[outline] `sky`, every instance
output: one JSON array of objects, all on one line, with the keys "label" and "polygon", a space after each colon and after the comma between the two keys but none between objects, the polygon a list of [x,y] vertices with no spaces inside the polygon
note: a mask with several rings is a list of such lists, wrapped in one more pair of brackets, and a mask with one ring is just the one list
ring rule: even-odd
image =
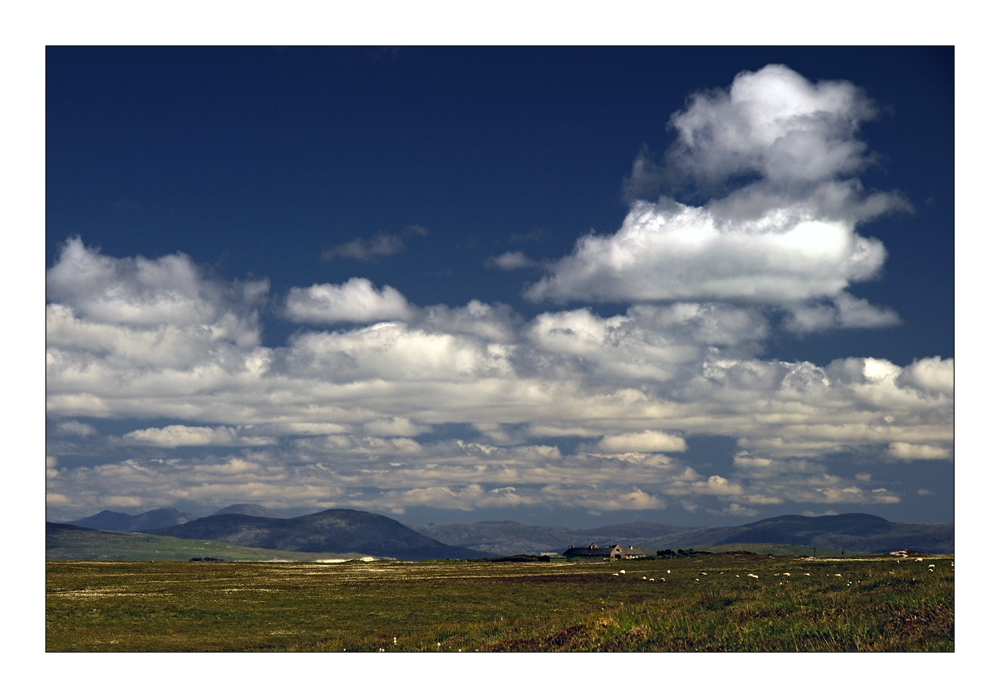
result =
[{"label": "sky", "polygon": [[953,48],[427,48],[48,48],[45,71],[46,516],[59,522],[110,510],[136,513],[168,505],[201,516],[233,503],[251,502],[294,516],[337,506],[372,511],[412,524],[501,520],[586,527],[637,520],[687,525],[733,525],[777,515],[864,512],[911,524],[954,521],[955,180]]}]

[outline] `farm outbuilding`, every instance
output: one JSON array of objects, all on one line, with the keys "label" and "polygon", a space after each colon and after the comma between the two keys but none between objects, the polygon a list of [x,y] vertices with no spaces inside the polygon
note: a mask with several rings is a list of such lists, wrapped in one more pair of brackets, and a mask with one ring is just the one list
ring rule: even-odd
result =
[{"label": "farm outbuilding", "polygon": [[591,543],[585,547],[569,547],[563,555],[567,557],[586,557],[616,559],[633,559],[646,557],[645,553],[640,549],[632,546],[623,547],[619,545],[615,544],[605,547],[600,547],[595,543]]},{"label": "farm outbuilding", "polygon": [[617,559],[621,559],[622,555],[621,548],[617,545],[613,545],[606,547],[600,547],[595,543],[591,543],[585,547],[569,547],[563,555],[567,557],[587,557]]}]

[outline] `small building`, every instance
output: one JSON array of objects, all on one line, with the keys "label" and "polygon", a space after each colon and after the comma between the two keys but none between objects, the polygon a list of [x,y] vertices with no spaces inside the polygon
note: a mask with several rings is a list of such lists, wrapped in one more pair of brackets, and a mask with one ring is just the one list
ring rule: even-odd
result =
[{"label": "small building", "polygon": [[586,557],[597,558],[622,559],[621,548],[617,545],[613,545],[606,547],[599,547],[596,543],[591,543],[585,547],[570,547],[562,554],[566,557]]},{"label": "small building", "polygon": [[616,544],[612,544],[606,547],[599,547],[596,543],[592,543],[585,547],[569,547],[563,555],[566,557],[580,557],[618,559],[636,559],[646,557],[646,554],[639,548],[632,546],[623,547]]},{"label": "small building", "polygon": [[632,559],[645,558],[646,554],[639,548],[630,545],[627,547],[619,547],[622,559]]}]

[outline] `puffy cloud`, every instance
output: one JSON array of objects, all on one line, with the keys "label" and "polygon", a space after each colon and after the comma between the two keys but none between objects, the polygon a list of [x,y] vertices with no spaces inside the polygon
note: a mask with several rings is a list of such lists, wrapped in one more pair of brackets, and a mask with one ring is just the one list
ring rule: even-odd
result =
[{"label": "puffy cloud", "polygon": [[645,430],[643,431],[603,437],[596,447],[598,451],[609,453],[642,452],[682,452],[688,449],[684,439],[678,436],[654,430]]},{"label": "puffy cloud", "polygon": [[368,279],[354,277],[342,285],[324,284],[315,284],[309,288],[292,288],[285,304],[287,315],[295,321],[321,324],[351,322],[355,323],[408,318],[412,311],[406,299],[395,289],[387,285],[380,291],[376,290]]},{"label": "puffy cloud", "polygon": [[68,420],[60,423],[57,427],[57,431],[62,434],[74,435],[83,437],[96,435],[99,432],[91,425],[75,420]]},{"label": "puffy cloud", "polygon": [[172,425],[162,428],[151,428],[131,431],[122,436],[123,441],[137,444],[168,448],[191,446],[233,446],[237,445],[258,446],[274,444],[276,439],[265,437],[256,437],[243,434],[241,430],[231,427],[194,427],[182,425]]},{"label": "puffy cloud", "polygon": [[867,300],[856,298],[846,293],[841,293],[832,299],[832,304],[820,304],[805,306],[793,306],[789,308],[789,314],[784,323],[785,328],[797,334],[845,328],[872,328],[898,325],[900,321],[897,313],[891,309],[872,306]]},{"label": "puffy cloud", "polygon": [[208,327],[218,337],[230,338],[242,344],[255,344],[259,336],[256,313],[247,313],[245,308],[254,304],[268,293],[268,281],[237,282],[228,288],[205,279],[203,274],[185,254],[179,253],[151,261],[141,257],[117,259],[101,255],[98,250],[86,248],[78,236],[66,241],[56,264],[46,274],[46,293],[49,300],[73,309],[73,315],[88,321],[116,325],[148,327],[160,325]]},{"label": "puffy cloud", "polygon": [[901,442],[894,442],[889,445],[888,454],[891,458],[901,460],[949,460],[953,457],[951,449],[928,444],[917,444]]},{"label": "puffy cloud", "polygon": [[954,392],[954,359],[942,359],[936,356],[917,360],[904,369],[900,374],[898,380],[900,385],[912,387],[932,393],[936,393],[952,397]]},{"label": "puffy cloud", "polygon": [[867,164],[866,145],[855,138],[860,122],[876,117],[876,109],[858,88],[845,81],[821,81],[814,84],[784,65],[769,65],[756,72],[744,72],[737,75],[728,91],[719,90],[694,95],[686,109],[673,115],[669,123],[678,132],[678,141],[671,155],[673,164],[686,170],[699,179],[715,181],[752,172],[780,182],[821,181],[857,171]]},{"label": "puffy cloud", "polygon": [[847,221],[813,219],[808,212],[790,207],[770,211],[762,218],[746,221],[718,219],[710,210],[671,202],[635,201],[619,232],[611,236],[588,235],[579,240],[572,255],[556,262],[550,275],[528,288],[528,299],[639,301],[706,300],[732,300],[779,304],[839,295],[851,282],[870,279],[879,271],[887,254],[880,241],[857,236]]},{"label": "puffy cloud", "polygon": [[419,310],[417,323],[432,330],[458,334],[470,335],[495,342],[512,343],[516,341],[517,330],[522,323],[521,319],[509,306],[502,304],[488,305],[477,300],[472,300],[465,306],[453,309],[443,305],[433,306]]},{"label": "puffy cloud", "polygon": [[686,110],[674,114],[670,122],[678,138],[663,167],[653,165],[644,154],[635,164],[632,191],[647,190],[653,178],[690,177],[701,186],[719,189],[735,177],[737,188],[700,206],[690,206],[663,196],[658,202],[634,200],[620,229],[613,236],[588,235],[579,240],[572,254],[550,266],[550,274],[529,288],[526,294],[532,300],[632,301],[716,300],[799,306],[809,300],[833,298],[836,309],[800,309],[797,328],[879,326],[895,321],[891,311],[875,309],[843,294],[850,283],[873,278],[881,269],[887,253],[881,242],[857,235],[855,225],[890,211],[910,208],[900,194],[866,194],[857,179],[843,179],[867,164],[866,145],[855,137],[860,123],[876,113],[858,89],[845,82],[812,83],[784,66],[771,65],[757,72],[738,74],[729,90],[694,95]]}]

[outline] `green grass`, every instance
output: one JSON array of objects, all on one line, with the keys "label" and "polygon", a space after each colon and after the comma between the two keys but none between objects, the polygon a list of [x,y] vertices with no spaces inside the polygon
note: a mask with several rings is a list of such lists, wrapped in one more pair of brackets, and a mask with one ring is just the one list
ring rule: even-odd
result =
[{"label": "green grass", "polygon": [[293,563],[47,562],[47,651],[467,651],[823,651],[954,651],[954,575],[951,557],[925,557],[923,562],[870,558],[834,560],[727,555],[664,561],[513,563],[465,562],[360,562],[331,565]]},{"label": "green grass", "polygon": [[114,532],[94,530],[63,530],[47,534],[46,560],[106,560],[129,561],[187,561],[194,557],[212,557],[230,561],[262,562],[280,560],[300,561],[304,562],[334,558],[362,558],[360,553],[311,553],[242,547],[214,541],[202,541],[130,532]]},{"label": "green grass", "polygon": [[745,551],[765,555],[798,556],[813,556],[815,551],[815,557],[841,557],[845,555],[856,556],[862,555],[864,553],[808,546],[779,544],[754,544],[741,543],[737,544],[730,544],[710,546],[695,546],[694,550],[703,550],[711,552],[734,552]]}]

